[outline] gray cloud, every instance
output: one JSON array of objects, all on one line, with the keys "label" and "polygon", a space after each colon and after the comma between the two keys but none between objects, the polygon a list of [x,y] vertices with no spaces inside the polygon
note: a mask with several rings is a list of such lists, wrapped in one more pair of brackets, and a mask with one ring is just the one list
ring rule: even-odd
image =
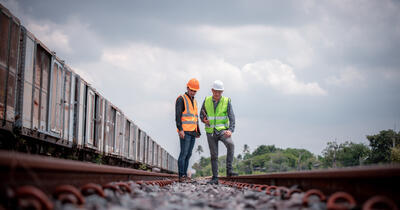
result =
[{"label": "gray cloud", "polygon": [[[83,75],[107,98],[117,105],[155,139],[176,157],[179,152],[174,122],[174,102],[178,94],[184,93],[186,80],[192,77],[200,78],[201,90],[197,96],[199,104],[209,92],[212,80],[221,79],[226,83],[225,95],[231,97],[238,120],[234,139],[237,155],[245,143],[254,148],[261,144],[274,144],[280,147],[296,147],[308,149],[317,154],[321,152],[328,140],[366,142],[365,135],[377,133],[379,130],[393,128],[394,123],[400,124],[399,64],[400,44],[400,6],[398,1],[354,1],[346,2],[294,1],[124,1],[111,4],[107,1],[1,1],[1,2],[19,17],[25,25],[70,65]],[[280,61],[270,70],[259,66],[272,61]],[[206,140],[204,136],[196,143],[203,145],[208,153]],[[289,66],[289,74],[282,74],[280,66]],[[156,110],[158,118],[149,117],[148,112]],[[276,75],[282,83],[273,83],[270,79]],[[305,90],[313,90],[321,94],[304,94]],[[283,80],[284,75],[289,79]]]}]

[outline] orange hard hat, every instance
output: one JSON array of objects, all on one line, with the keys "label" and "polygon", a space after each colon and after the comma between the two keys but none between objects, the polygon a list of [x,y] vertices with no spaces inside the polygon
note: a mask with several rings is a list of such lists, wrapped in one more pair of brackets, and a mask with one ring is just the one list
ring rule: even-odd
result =
[{"label": "orange hard hat", "polygon": [[187,84],[187,87],[192,90],[197,91],[200,89],[199,85],[199,81],[197,79],[193,78],[189,80]]}]

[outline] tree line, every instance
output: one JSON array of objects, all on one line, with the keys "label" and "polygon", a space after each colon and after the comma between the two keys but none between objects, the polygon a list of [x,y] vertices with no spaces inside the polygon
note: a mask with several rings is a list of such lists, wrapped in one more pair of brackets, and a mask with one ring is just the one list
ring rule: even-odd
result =
[{"label": "tree line", "polygon": [[[294,171],[346,167],[357,166],[362,165],[379,164],[400,163],[400,133],[390,129],[380,131],[378,134],[365,136],[369,143],[368,145],[361,143],[356,143],[349,141],[342,143],[338,143],[335,141],[328,142],[326,147],[322,150],[322,155],[316,155],[305,149],[288,148],[284,149],[275,147],[275,145],[260,145],[252,152],[247,144],[244,145],[242,153],[238,154],[234,159],[233,165],[234,169],[241,175],[250,174],[260,174],[274,172]],[[195,177],[204,176],[212,176],[210,157],[206,158],[201,156],[200,160],[193,164],[192,168],[196,170]],[[219,175],[224,176],[226,172],[226,156],[221,156],[218,158],[219,166]],[[196,150],[200,156],[203,150],[200,144]]]}]

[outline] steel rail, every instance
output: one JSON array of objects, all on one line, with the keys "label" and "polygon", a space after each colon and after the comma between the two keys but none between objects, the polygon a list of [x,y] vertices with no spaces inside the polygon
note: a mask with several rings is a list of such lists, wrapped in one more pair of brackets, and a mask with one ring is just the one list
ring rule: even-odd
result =
[{"label": "steel rail", "polygon": [[80,187],[89,183],[94,183],[104,185],[111,182],[126,181],[132,181],[169,180],[176,179],[178,175],[172,174],[158,173],[120,167],[99,165],[92,163],[87,163],[79,161],[59,159],[44,156],[34,155],[5,151],[0,151],[0,189],[3,190],[11,188],[15,188],[28,185],[37,187],[48,193],[54,193],[56,187],[62,185],[72,185],[76,187]]},{"label": "steel rail", "polygon": [[221,177],[220,179],[224,181],[264,185],[273,186],[283,186],[289,188],[294,186],[304,191],[314,189],[318,189],[327,195],[331,195],[337,192],[346,192],[354,196],[354,197],[358,203],[362,203],[374,196],[379,195],[385,196],[393,200],[400,206],[400,165],[388,165],[386,166],[367,166],[350,168],[306,171],[277,173],[257,175],[252,175],[229,177]]}]

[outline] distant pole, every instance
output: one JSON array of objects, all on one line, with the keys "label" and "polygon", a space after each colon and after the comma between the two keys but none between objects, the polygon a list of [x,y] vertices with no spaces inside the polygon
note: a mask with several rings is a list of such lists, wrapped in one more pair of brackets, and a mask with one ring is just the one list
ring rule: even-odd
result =
[{"label": "distant pole", "polygon": [[394,131],[393,129],[394,133],[394,136],[392,137],[393,147],[394,149],[396,145],[395,144],[396,128],[396,121],[394,124]]}]

